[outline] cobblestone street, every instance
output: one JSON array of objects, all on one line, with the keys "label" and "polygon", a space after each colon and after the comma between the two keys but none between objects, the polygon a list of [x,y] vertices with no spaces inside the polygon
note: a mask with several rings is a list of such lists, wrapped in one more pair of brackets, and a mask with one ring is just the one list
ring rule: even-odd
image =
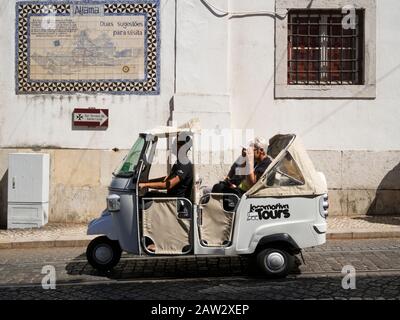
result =
[{"label": "cobblestone street", "polygon": [[[113,273],[101,274],[91,268],[87,263],[84,253],[85,248],[61,248],[0,250],[0,299],[210,299],[214,300],[219,299],[400,299],[400,239],[387,239],[383,240],[358,240],[346,241],[332,240],[322,247],[304,250],[305,262],[286,279],[278,280],[264,279],[254,271],[247,258],[213,257],[181,257],[139,258],[125,254]],[[44,265],[53,265],[56,270],[57,285],[55,290],[44,290],[40,284],[44,276],[41,272]],[[346,290],[342,289],[342,267],[351,264],[356,270],[356,290]]]}]

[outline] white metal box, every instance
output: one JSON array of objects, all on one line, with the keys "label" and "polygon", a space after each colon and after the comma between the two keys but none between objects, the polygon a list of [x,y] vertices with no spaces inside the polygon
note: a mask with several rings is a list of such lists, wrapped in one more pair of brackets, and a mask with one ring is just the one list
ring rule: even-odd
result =
[{"label": "white metal box", "polygon": [[8,216],[7,227],[8,229],[29,228],[38,228],[48,223],[49,203],[33,204],[8,204]]},{"label": "white metal box", "polygon": [[48,154],[28,153],[14,153],[9,155],[8,186],[8,209],[7,226],[9,229],[18,228],[27,228],[40,227],[48,223],[49,201],[49,185],[50,163]]},{"label": "white metal box", "polygon": [[8,203],[41,203],[49,201],[49,154],[25,153],[14,153],[9,155],[8,187]]}]

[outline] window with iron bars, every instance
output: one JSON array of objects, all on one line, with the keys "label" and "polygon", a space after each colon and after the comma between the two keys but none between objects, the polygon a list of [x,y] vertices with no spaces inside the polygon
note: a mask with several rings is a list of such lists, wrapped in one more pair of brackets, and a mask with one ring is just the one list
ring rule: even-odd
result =
[{"label": "window with iron bars", "polygon": [[356,15],[355,24],[348,29],[343,28],[342,21],[345,14],[342,14],[341,10],[309,10],[290,10],[288,18],[288,85],[360,85],[364,84],[363,68],[364,58],[364,45],[363,41],[364,25],[364,14],[363,10],[356,10]]}]

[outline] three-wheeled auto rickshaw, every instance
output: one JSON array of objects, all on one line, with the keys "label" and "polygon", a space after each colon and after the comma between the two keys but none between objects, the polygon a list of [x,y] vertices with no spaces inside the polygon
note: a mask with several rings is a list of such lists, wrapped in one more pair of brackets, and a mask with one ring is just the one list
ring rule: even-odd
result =
[{"label": "three-wheeled auto rickshaw", "polygon": [[[306,151],[295,134],[277,135],[270,139],[267,154],[274,159],[259,180],[241,197],[231,194],[218,194],[208,193],[200,195],[198,182],[194,181],[191,199],[165,197],[149,198],[145,196],[145,190],[139,189],[139,182],[148,180],[157,146],[161,140],[184,132],[188,135],[193,135],[192,128],[161,127],[140,135],[130,151],[114,173],[109,189],[107,200],[107,207],[99,217],[89,223],[87,235],[101,235],[90,242],[86,252],[89,263],[98,270],[109,270],[118,264],[122,251],[141,256],[178,255],[249,255],[266,276],[285,277],[294,265],[295,257],[304,248],[321,245],[326,241],[328,198],[326,181],[323,173],[316,171]],[[150,242],[154,244],[156,250],[150,251],[146,245]],[[191,153],[197,146],[193,144]]]}]

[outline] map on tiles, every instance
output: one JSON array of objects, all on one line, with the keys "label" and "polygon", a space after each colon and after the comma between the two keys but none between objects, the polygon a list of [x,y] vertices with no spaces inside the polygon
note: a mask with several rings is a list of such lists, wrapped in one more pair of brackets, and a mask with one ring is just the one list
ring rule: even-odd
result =
[{"label": "map on tiles", "polygon": [[124,93],[157,94],[159,90],[159,60],[158,0],[133,0],[122,2],[100,2],[96,1],[84,2],[17,2],[17,9],[17,82],[17,93],[102,93]]}]

